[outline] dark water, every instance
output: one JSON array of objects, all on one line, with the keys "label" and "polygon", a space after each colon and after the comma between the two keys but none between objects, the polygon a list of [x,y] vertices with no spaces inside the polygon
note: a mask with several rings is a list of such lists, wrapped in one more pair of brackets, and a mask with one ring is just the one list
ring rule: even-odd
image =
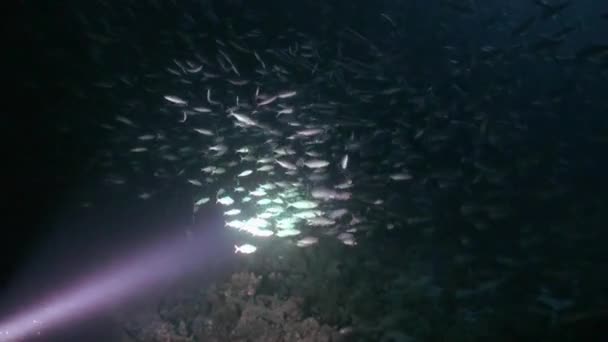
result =
[{"label": "dark water", "polygon": [[[493,192],[492,184],[458,185],[451,191],[428,191],[437,230],[431,241],[436,247],[429,252],[434,276],[440,284],[450,283],[461,270],[452,268],[453,255],[461,253],[489,256],[478,261],[492,268],[491,256],[497,254],[528,258],[540,255],[559,264],[587,258],[581,288],[596,292],[604,302],[608,295],[605,278],[593,280],[593,272],[602,273],[607,264],[605,214],[608,189],[606,147],[608,121],[606,114],[606,55],[600,65],[578,61],[550,62],[556,55],[570,56],[591,43],[606,43],[608,24],[598,14],[608,9],[597,1],[578,1],[566,15],[550,19],[521,38],[512,36],[510,30],[497,30],[484,23],[493,19],[516,25],[539,10],[533,3],[523,1],[512,4],[478,4],[481,12],[466,20],[439,1],[373,2],[348,1],[291,3],[275,1],[254,5],[243,1],[190,1],[164,7],[161,15],[152,2],[111,2],[45,4],[17,1],[5,26],[8,30],[5,106],[4,163],[5,222],[3,226],[0,294],[0,313],[9,312],[36,293],[68,284],[84,270],[96,268],[100,261],[117,262],[120,252],[163,236],[180,236],[192,225],[191,208],[192,194],[181,181],[164,181],[160,195],[148,201],[133,201],[131,188],[108,188],[99,181],[106,171],[97,167],[97,152],[111,145],[112,133],[99,129],[99,124],[113,117],[126,103],[136,103],[134,116],[158,107],[159,99],[136,87],[109,95],[98,93],[89,84],[108,78],[116,79],[135,70],[164,70],[171,58],[190,58],[184,42],[165,42],[159,33],[164,30],[196,36],[201,32],[224,39],[232,30],[240,32],[258,28],[270,45],[287,26],[327,39],[327,50],[339,50],[344,56],[358,56],[358,47],[343,42],[338,29],[352,26],[378,44],[392,62],[377,74],[403,74],[414,88],[427,89],[443,101],[435,104],[437,108],[467,114],[464,108],[473,101],[480,101],[479,110],[496,122],[516,110],[529,128],[513,149],[481,141],[473,145],[463,129],[461,143],[439,151],[429,151],[427,146],[413,146],[430,157],[428,174],[458,162],[462,156],[479,157],[505,167],[516,165],[521,156],[532,157],[540,164],[509,175],[510,192],[500,200],[511,203],[513,215],[491,230],[473,229],[459,214],[460,205],[477,194]],[[57,334],[56,341],[115,341],[123,332],[113,318],[103,316]],[[519,44],[533,44],[538,36],[545,36],[567,25],[576,26],[576,32],[557,49],[522,56],[509,48]],[[98,15],[103,28],[120,33],[120,42],[104,45],[91,38],[92,30],[77,18],[79,14],[91,21]],[[452,73],[446,44],[478,63],[466,79]],[[518,238],[523,231],[534,230],[551,244],[532,253],[521,248]],[[503,80],[505,85],[490,99],[462,98],[453,87],[454,83],[471,94]],[[485,64],[479,45],[501,46],[506,65]],[[406,20],[399,23],[402,35],[391,39],[391,24],[372,13],[401,13]],[[566,195],[542,202],[530,195],[540,188],[548,191],[566,189]],[[533,102],[539,98],[557,100],[550,113],[539,113]],[[576,228],[572,235],[583,236],[580,240],[565,241],[555,232],[565,225]],[[595,317],[572,329],[574,333],[596,331]],[[377,124],[389,124],[396,114],[378,114]],[[96,206],[83,209],[81,205],[83,197],[96,199]],[[354,116],[373,115],[374,104],[358,113],[345,113]],[[539,277],[536,268],[524,271],[526,280]],[[385,140],[367,144],[377,154]],[[200,50],[214,49],[208,40],[201,40]],[[512,297],[525,296],[527,289],[513,289]],[[472,240],[465,248],[459,241],[463,235]],[[141,184],[155,184],[156,179],[139,179]],[[398,237],[391,236],[389,244],[400,245]],[[473,174],[476,170],[464,169],[463,174]],[[559,168],[559,162],[567,163],[567,168]],[[424,184],[431,190],[440,187]],[[554,185],[548,179],[559,179]]]}]

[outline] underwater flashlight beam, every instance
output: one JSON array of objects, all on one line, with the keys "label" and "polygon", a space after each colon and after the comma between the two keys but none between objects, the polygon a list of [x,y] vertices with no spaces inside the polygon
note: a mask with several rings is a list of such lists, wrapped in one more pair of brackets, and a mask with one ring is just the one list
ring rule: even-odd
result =
[{"label": "underwater flashlight beam", "polygon": [[44,301],[34,307],[0,321],[0,341],[10,341],[27,337],[38,333],[42,330],[52,329],[75,321],[80,318],[90,316],[119,303],[127,298],[146,290],[201,266],[204,260],[214,256],[213,241],[204,241],[203,235],[186,241],[180,239],[169,242],[163,242],[151,248],[146,249],[133,256],[120,265],[111,267],[85,278],[76,285],[70,288],[50,294]]}]

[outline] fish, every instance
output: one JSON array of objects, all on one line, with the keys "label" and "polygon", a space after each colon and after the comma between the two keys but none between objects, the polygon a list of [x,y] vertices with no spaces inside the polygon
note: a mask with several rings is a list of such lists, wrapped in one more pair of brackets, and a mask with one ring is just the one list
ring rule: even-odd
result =
[{"label": "fish", "polygon": [[156,136],[152,134],[146,134],[138,137],[138,140],[144,141],[148,141],[156,139]]},{"label": "fish", "polygon": [[256,121],[252,119],[248,116],[243,114],[239,114],[234,112],[230,112],[229,115],[235,117],[235,119],[239,122],[249,126],[254,126],[258,125]]},{"label": "fish", "polygon": [[311,190],[311,197],[316,199],[329,200],[343,200],[350,199],[351,195],[350,193],[336,191],[332,189],[323,187],[316,187]]},{"label": "fish", "polygon": [[238,229],[242,229],[246,224],[246,223],[240,220],[233,220],[225,223],[226,226],[232,228]]},{"label": "fish", "polygon": [[225,212],[224,213],[225,216],[234,216],[240,214],[241,211],[242,210],[234,208],[236,209],[232,209]]},{"label": "fish", "polygon": [[328,213],[328,216],[329,218],[334,220],[339,219],[345,215],[348,214],[348,210],[344,208],[339,208],[341,209],[335,209]]},{"label": "fish", "polygon": [[282,167],[289,170],[297,170],[297,166],[289,161],[277,159],[274,161]]},{"label": "fish", "polygon": [[187,105],[188,103],[188,102],[177,96],[171,95],[167,95],[163,96],[165,100],[174,104],[181,105]]},{"label": "fish", "polygon": [[252,235],[259,237],[269,237],[274,235],[275,234],[272,230],[266,229],[262,229],[256,228],[249,231]]},{"label": "fish", "polygon": [[340,162],[340,167],[341,165],[342,170],[346,170],[348,166],[348,163],[349,159],[348,154],[345,154],[342,158]]},{"label": "fish", "polygon": [[211,199],[208,197],[203,197],[201,198],[194,203],[195,206],[199,206],[208,202]]},{"label": "fish", "polygon": [[136,126],[131,119],[128,118],[120,115],[119,115],[115,117],[116,121],[118,121],[124,124],[129,126],[136,127]]},{"label": "fish", "polygon": [[274,170],[274,166],[270,165],[266,165],[262,166],[256,169],[258,171],[265,172]]},{"label": "fish", "polygon": [[211,90],[212,89],[208,88],[206,94],[206,98],[209,104],[216,105],[220,105],[221,103],[217,101],[212,100],[211,97]]},{"label": "fish", "polygon": [[194,107],[191,109],[199,113],[211,113],[212,111],[211,109],[206,107],[198,106],[199,107]]},{"label": "fish", "polygon": [[297,93],[296,91],[285,91],[278,94],[277,97],[283,99],[289,98],[294,96],[298,94]]},{"label": "fish", "polygon": [[276,234],[277,237],[287,237],[296,236],[302,233],[300,232],[302,231],[295,229],[280,229]]},{"label": "fish", "polygon": [[311,236],[307,236],[297,241],[296,244],[299,247],[308,247],[314,245],[318,243],[318,238]]},{"label": "fish", "polygon": [[261,65],[263,69],[266,69],[266,65],[265,64],[260,57],[256,51],[253,51],[254,55],[256,59]]},{"label": "fish", "polygon": [[278,111],[277,113],[277,117],[281,115],[282,114],[290,114],[294,113],[294,109],[290,107],[291,108],[284,108]]},{"label": "fish", "polygon": [[314,169],[319,168],[323,168],[329,166],[330,164],[328,161],[316,159],[312,159],[314,160],[307,160],[302,163],[309,168],[313,168]]},{"label": "fish", "polygon": [[335,220],[328,218],[320,216],[316,217],[314,217],[307,219],[307,223],[312,226],[327,226],[336,224]]},{"label": "fish", "polygon": [[324,132],[324,129],[318,128],[310,128],[308,129],[300,130],[296,132],[296,135],[308,137],[313,136],[320,134]]},{"label": "fish", "polygon": [[289,204],[290,207],[293,207],[297,209],[312,209],[318,207],[318,203],[316,202],[306,200],[302,200],[300,201],[294,202]]},{"label": "fish", "polygon": [[226,197],[218,198],[216,201],[216,202],[226,206],[229,206],[233,204],[234,202],[234,200],[229,196],[224,196]]},{"label": "fish", "polygon": [[389,175],[389,178],[396,181],[411,180],[413,177],[409,173],[405,172],[399,172],[401,173],[396,173]]},{"label": "fish", "polygon": [[256,202],[258,205],[267,205],[273,202],[272,201],[272,200],[268,198],[264,198],[259,200]]},{"label": "fish", "polygon": [[261,101],[256,105],[260,106],[264,106],[269,104],[275,101],[278,97],[276,96],[271,96],[264,100]]},{"label": "fish", "polygon": [[260,188],[261,189],[257,189],[249,193],[250,195],[254,196],[259,197],[267,195],[266,191],[265,190]]},{"label": "fish", "polygon": [[194,128],[194,131],[203,135],[209,136],[213,136],[215,134],[211,131],[206,129],[200,128]]},{"label": "fish", "polygon": [[386,14],[384,13],[380,13],[380,16],[387,20],[393,27],[397,27],[397,26],[393,20]]},{"label": "fish", "polygon": [[251,170],[245,170],[243,171],[236,176],[239,177],[244,177],[249,175],[253,173],[253,171]]},{"label": "fish", "polygon": [[254,246],[250,244],[244,244],[240,246],[236,245],[234,245],[235,251],[235,253],[249,254],[253,253],[257,251],[257,247]]},{"label": "fish", "polygon": [[337,239],[341,241],[344,244],[348,246],[356,246],[357,244],[356,240],[353,234],[352,233],[344,232],[345,233],[340,233],[337,237]]}]

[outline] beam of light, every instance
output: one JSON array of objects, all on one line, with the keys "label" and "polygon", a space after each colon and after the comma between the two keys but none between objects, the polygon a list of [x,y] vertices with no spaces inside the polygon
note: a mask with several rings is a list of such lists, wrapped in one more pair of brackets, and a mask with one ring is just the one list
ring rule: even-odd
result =
[{"label": "beam of light", "polygon": [[211,259],[216,258],[222,258],[225,252],[219,249],[225,247],[218,241],[214,241],[214,237],[202,235],[191,237],[187,242],[183,239],[165,241],[136,253],[119,265],[107,267],[101,271],[90,275],[82,280],[72,287],[55,292],[48,296],[37,305],[4,320],[0,320],[0,341],[11,341],[21,339],[36,334],[40,334],[41,330],[53,329],[76,321],[81,318],[90,317],[124,301],[129,298],[160,285],[169,280],[193,270],[198,269]]}]

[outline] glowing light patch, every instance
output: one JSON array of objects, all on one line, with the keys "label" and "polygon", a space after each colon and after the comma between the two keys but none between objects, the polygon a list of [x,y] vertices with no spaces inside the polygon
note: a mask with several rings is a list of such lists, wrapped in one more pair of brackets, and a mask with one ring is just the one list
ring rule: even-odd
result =
[{"label": "glowing light patch", "polygon": [[75,324],[79,319],[97,314],[125,301],[129,297],[140,294],[147,289],[151,289],[170,279],[198,269],[207,260],[217,251],[213,247],[215,242],[206,240],[206,235],[199,235],[190,240],[186,241],[182,238],[171,240],[164,239],[156,245],[150,246],[136,254],[126,258],[122,265],[109,267],[90,275],[69,288],[57,291],[41,299],[40,304],[15,314],[0,321],[0,341],[20,340],[44,330],[55,328],[61,325],[69,324]]}]

